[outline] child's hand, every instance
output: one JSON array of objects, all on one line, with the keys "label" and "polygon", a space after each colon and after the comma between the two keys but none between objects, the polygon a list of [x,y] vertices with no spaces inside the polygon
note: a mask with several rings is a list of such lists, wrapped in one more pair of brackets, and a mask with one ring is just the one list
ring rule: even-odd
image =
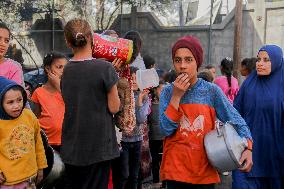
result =
[{"label": "child's hand", "polygon": [[43,177],[43,169],[39,169],[37,173],[36,184],[38,184],[42,181]]},{"label": "child's hand", "polygon": [[243,168],[239,168],[239,170],[245,172],[249,172],[251,169],[253,165],[252,156],[252,152],[249,150],[245,150],[242,154],[240,161],[240,164],[245,166],[241,167]]},{"label": "child's hand", "polygon": [[0,184],[4,183],[5,181],[6,180],[4,175],[3,172],[0,172]]},{"label": "child's hand", "polygon": [[60,91],[60,77],[56,74],[52,72],[48,72],[48,78],[51,84],[59,91]]},{"label": "child's hand", "polygon": [[52,84],[54,82],[58,83],[59,82],[60,84],[60,77],[56,74],[52,72],[48,72],[48,79],[52,81]]},{"label": "child's hand", "polygon": [[183,73],[179,75],[174,82],[173,95],[174,96],[181,98],[188,89],[190,85],[189,78],[188,74],[184,73]]},{"label": "child's hand", "polygon": [[188,74],[184,73],[181,73],[176,79],[173,84],[174,84],[173,91],[170,103],[174,108],[178,110],[180,101],[183,96],[190,86],[190,81]]},{"label": "child's hand", "polygon": [[142,106],[143,102],[143,99],[149,94],[150,90],[149,89],[145,89],[139,93],[138,100],[138,106]]},{"label": "child's hand", "polygon": [[119,58],[115,58],[112,63],[112,64],[114,67],[117,73],[118,72],[119,72],[123,70],[124,66],[124,65],[123,61]]},{"label": "child's hand", "polygon": [[27,97],[30,101],[31,95],[30,86],[26,84],[25,85],[25,90],[27,94]]}]

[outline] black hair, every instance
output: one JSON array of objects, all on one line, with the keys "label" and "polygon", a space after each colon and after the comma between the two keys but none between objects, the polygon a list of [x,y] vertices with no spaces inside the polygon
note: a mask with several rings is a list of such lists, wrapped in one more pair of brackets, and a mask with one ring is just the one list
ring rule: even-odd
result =
[{"label": "black hair", "polygon": [[207,69],[211,69],[214,68],[215,70],[215,66],[211,64],[207,65],[203,68]]},{"label": "black hair", "polygon": [[155,64],[155,59],[149,55],[145,55],[144,57],[143,55],[143,59],[146,69],[148,69],[152,68]]},{"label": "black hair", "polygon": [[108,29],[110,30],[106,30],[102,32],[103,35],[107,35],[116,34],[118,35],[116,31],[114,30]]},{"label": "black hair", "polygon": [[165,82],[170,83],[174,82],[177,77],[177,72],[176,74],[175,70],[171,70],[165,74],[164,79]]},{"label": "black hair", "polygon": [[[15,85],[13,86],[6,91],[6,92],[10,90],[16,91],[20,91],[22,95],[23,99],[23,106],[21,111],[23,111],[23,109],[24,109],[27,102],[27,94],[25,90],[22,86],[18,85]],[[1,100],[1,106],[3,106],[4,96]],[[8,112],[4,112],[10,117],[12,117],[6,113]]]},{"label": "black hair", "polygon": [[161,80],[159,81],[159,85],[164,84],[165,84],[165,81]]},{"label": "black hair", "polygon": [[87,21],[82,19],[74,19],[69,21],[68,22],[64,28],[64,34],[66,39],[72,46],[73,47],[83,47],[87,45],[88,39],[92,41],[92,31],[91,27]]},{"label": "black hair", "polygon": [[67,53],[66,56],[69,60],[70,59],[74,56],[74,53]]},{"label": "black hair", "polygon": [[3,22],[0,22],[0,29],[6,29],[9,33],[9,39],[11,36],[11,32],[7,25]]},{"label": "black hair", "polygon": [[229,87],[228,95],[229,94],[231,94],[231,80],[233,69],[233,60],[231,58],[227,57],[225,58],[221,61],[221,70],[222,74],[224,74],[227,78],[228,83]]},{"label": "black hair", "polygon": [[45,68],[49,67],[54,63],[52,62],[56,59],[61,59],[63,58],[67,60],[65,55],[59,52],[53,51],[49,53],[48,53],[44,56],[43,63],[42,67],[43,67],[45,73],[47,74],[46,70]]},{"label": "black hair", "polygon": [[249,73],[250,73],[254,70],[256,66],[257,58],[253,57],[251,58],[246,58],[241,61],[241,65],[245,67],[248,72]]},{"label": "black hair", "polygon": [[140,33],[137,31],[132,30],[130,31],[129,31],[125,34],[123,38],[128,39],[133,41],[133,51],[132,56],[130,60],[130,63],[132,63],[136,58],[140,52],[142,45],[142,39]]},{"label": "black hair", "polygon": [[130,72],[131,76],[132,74],[137,72],[139,69],[139,68],[132,66],[130,68]]},{"label": "black hair", "polygon": [[155,91],[156,91],[159,86],[160,88],[160,85],[162,85],[166,84],[166,82],[162,80],[161,81],[160,79],[159,84],[157,87],[151,88],[149,94],[151,98],[152,101],[156,101],[155,100],[160,98],[157,96],[156,97]]},{"label": "black hair", "polygon": [[203,70],[199,72],[197,76],[198,78],[202,78],[204,80],[208,82],[213,82],[214,79],[212,73],[208,70]]}]

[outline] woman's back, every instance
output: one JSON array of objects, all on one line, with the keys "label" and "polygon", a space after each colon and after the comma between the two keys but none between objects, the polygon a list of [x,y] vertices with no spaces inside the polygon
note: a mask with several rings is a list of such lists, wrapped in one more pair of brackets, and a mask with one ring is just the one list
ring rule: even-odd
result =
[{"label": "woman's back", "polygon": [[214,83],[218,85],[222,90],[231,103],[233,103],[234,99],[236,96],[239,89],[239,87],[237,79],[233,77],[233,60],[229,57],[227,57],[221,60],[220,69],[223,76],[221,76],[217,77],[214,81]]},{"label": "woman's back", "polygon": [[119,155],[118,150],[112,116],[108,109],[107,100],[107,94],[111,87],[116,83],[118,79],[114,69],[111,64],[102,60],[84,60],[82,61],[72,61],[65,67],[61,82],[62,94],[65,104],[65,115],[63,123],[62,142],[62,154],[64,162],[76,165],[86,165],[102,161],[111,159]]},{"label": "woman's back", "polygon": [[220,87],[231,103],[233,102],[239,90],[238,80],[235,77],[231,76],[231,86],[229,86],[228,81],[226,76],[218,76],[214,81],[214,83]]}]

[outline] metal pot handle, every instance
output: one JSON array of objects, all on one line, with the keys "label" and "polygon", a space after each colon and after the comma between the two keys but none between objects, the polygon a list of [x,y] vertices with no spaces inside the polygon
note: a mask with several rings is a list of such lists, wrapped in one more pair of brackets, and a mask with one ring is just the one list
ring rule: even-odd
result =
[{"label": "metal pot handle", "polygon": [[223,136],[223,134],[221,130],[220,125],[221,121],[219,120],[218,119],[215,123],[216,128],[218,136],[219,137]]}]

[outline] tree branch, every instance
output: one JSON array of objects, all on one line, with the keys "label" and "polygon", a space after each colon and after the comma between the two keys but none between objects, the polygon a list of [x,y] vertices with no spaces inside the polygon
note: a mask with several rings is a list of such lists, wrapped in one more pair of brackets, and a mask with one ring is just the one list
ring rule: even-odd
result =
[{"label": "tree branch", "polygon": [[[104,8],[102,10],[101,16],[99,29],[101,30],[105,27],[103,27],[104,16],[105,8]],[[106,2],[103,2],[103,8],[104,6],[104,3]]]},{"label": "tree branch", "polygon": [[119,10],[120,6],[117,6],[113,12],[111,14],[108,20],[106,27],[103,29],[105,29],[109,28],[110,24],[113,19],[115,12]]}]

